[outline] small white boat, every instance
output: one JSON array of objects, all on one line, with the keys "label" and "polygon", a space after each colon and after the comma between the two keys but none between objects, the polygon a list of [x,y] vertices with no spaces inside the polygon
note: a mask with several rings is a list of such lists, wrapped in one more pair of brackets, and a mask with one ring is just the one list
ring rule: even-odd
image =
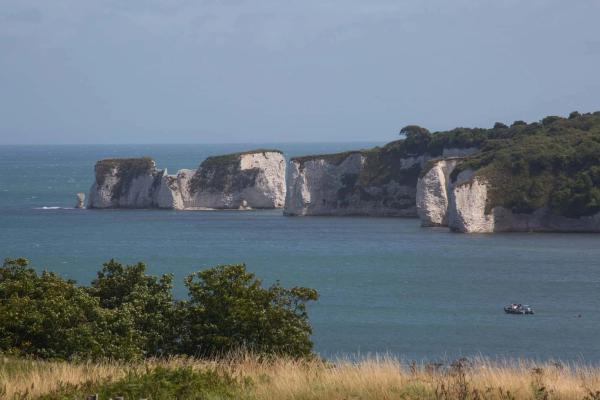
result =
[{"label": "small white boat", "polygon": [[505,313],[510,314],[519,314],[523,315],[528,314],[534,314],[533,310],[529,305],[525,305],[513,303],[504,307],[504,309]]}]

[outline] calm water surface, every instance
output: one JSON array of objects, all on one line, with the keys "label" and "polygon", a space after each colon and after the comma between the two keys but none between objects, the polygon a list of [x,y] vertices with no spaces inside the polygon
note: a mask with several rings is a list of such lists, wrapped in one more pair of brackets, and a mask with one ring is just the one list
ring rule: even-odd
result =
[{"label": "calm water surface", "polygon": [[[268,283],[278,280],[287,285],[304,285],[317,288],[322,298],[309,308],[317,351],[326,356],[353,353],[387,352],[417,360],[480,354],[492,357],[556,358],[600,363],[600,236],[591,234],[516,234],[470,235],[451,234],[442,229],[421,229],[417,220],[407,219],[314,217],[310,218],[286,218],[278,211],[183,212],[150,210],[72,210],[75,192],[87,191],[93,180],[93,164],[99,157],[153,155],[160,167],[168,167],[171,172],[196,166],[205,156],[255,147],[246,145],[173,145],[165,146],[70,146],[0,147],[0,257],[28,256],[36,267],[49,269],[87,284],[103,261],[113,257],[126,262],[145,261],[151,273],[175,273],[178,297],[186,296],[181,279],[190,272],[221,263],[243,262]],[[327,144],[287,145],[265,144],[295,155],[358,148],[369,144]],[[508,302],[530,303],[538,313],[527,317],[505,315],[501,307]]]}]

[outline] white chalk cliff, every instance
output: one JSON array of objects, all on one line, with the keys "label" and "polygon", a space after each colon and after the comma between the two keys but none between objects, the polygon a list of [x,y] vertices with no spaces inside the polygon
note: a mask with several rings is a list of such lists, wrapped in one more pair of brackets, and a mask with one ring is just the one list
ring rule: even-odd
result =
[{"label": "white chalk cliff", "polygon": [[600,214],[576,218],[554,215],[546,206],[528,214],[522,213],[514,213],[510,210],[499,206],[489,208],[489,196],[491,184],[489,180],[468,169],[460,172],[453,182],[449,179],[453,169],[460,162],[459,158],[448,160],[439,160],[419,179],[417,194],[417,206],[420,218],[423,226],[447,226],[453,231],[465,233],[520,232],[600,232]]},{"label": "white chalk cliff", "polygon": [[[410,184],[393,180],[376,184],[365,183],[361,180],[367,167],[367,160],[363,152],[350,152],[346,154],[292,159],[288,168],[287,183],[287,195],[283,214],[293,216],[324,215],[342,216],[347,215],[393,216],[417,216],[414,202],[416,188],[414,183]],[[414,168],[420,169],[424,161],[423,157],[413,157],[402,161],[403,165],[398,169],[408,171],[415,175]]]},{"label": "white chalk cliff", "polygon": [[96,178],[90,189],[87,208],[148,208],[157,207],[157,193],[167,172],[157,169],[154,161],[147,158],[137,159],[110,159],[98,161],[95,168]]},{"label": "white chalk cliff", "polygon": [[252,152],[207,158],[193,176],[185,172],[186,186],[187,193],[183,198],[184,208],[238,209],[257,208],[263,209],[270,208],[280,208],[284,206],[286,188],[285,183],[286,163],[282,153],[277,151],[266,151],[262,152]]},{"label": "white chalk cliff", "polygon": [[452,184],[449,196],[448,219],[449,228],[455,231],[469,233],[486,233],[494,231],[494,219],[493,214],[486,214],[486,208],[488,197],[488,182],[483,178],[474,175],[473,170],[465,170],[460,173]]},{"label": "white chalk cliff", "polygon": [[168,175],[166,170],[158,170],[153,160],[147,159],[121,159],[101,160],[96,165],[96,179],[90,190],[87,208],[159,208],[183,210],[188,209],[229,209],[282,208],[285,197],[285,161],[281,152],[268,150],[259,150],[207,158],[197,170],[181,170],[175,175]]},{"label": "white chalk cliff", "polygon": [[428,171],[420,177],[417,183],[416,204],[418,216],[421,220],[421,224],[426,227],[443,226],[448,226],[448,207],[449,203],[448,194],[451,187],[450,174],[460,159],[455,158],[431,161],[432,165]]},{"label": "white chalk cliff", "polygon": [[338,202],[338,193],[344,186],[344,181],[357,176],[364,161],[363,157],[360,152],[348,154],[340,163],[330,161],[322,158],[317,158],[303,162],[299,160],[292,159],[288,168],[286,198],[284,210],[285,215],[338,215],[342,213],[350,213],[357,212],[355,201],[351,204],[350,198],[346,207],[340,208]]},{"label": "white chalk cliff", "polygon": [[[383,148],[379,149],[293,158],[288,168],[287,180],[287,194],[284,211],[285,215],[299,216],[322,215],[354,215],[412,217],[417,217],[417,180],[422,170],[431,158],[429,154],[419,154],[399,155],[393,148],[389,149]],[[449,148],[443,150],[443,154],[463,156],[475,152],[477,148]]]},{"label": "white chalk cliff", "polygon": [[519,232],[600,232],[600,213],[595,215],[573,218],[557,215],[551,212],[548,207],[542,207],[531,213],[515,213],[505,207],[497,206],[486,212],[490,187],[490,183],[484,178],[475,176],[470,179],[456,185],[452,191],[449,214],[449,226],[451,230],[466,233]]}]

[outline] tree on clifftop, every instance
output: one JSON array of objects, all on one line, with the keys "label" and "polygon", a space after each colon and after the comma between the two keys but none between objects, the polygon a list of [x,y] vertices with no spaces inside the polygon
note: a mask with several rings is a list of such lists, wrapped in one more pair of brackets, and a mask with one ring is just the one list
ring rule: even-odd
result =
[{"label": "tree on clifftop", "polygon": [[403,127],[400,131],[400,135],[404,135],[406,148],[409,152],[414,153],[422,153],[426,151],[428,145],[431,140],[431,133],[425,128],[415,125],[410,125]]}]

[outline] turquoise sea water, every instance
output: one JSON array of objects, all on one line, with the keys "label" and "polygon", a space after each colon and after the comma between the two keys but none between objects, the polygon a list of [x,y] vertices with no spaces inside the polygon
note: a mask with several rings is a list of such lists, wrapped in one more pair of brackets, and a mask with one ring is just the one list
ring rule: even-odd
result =
[{"label": "turquoise sea water", "polygon": [[[37,268],[45,268],[87,284],[103,261],[113,257],[126,262],[145,261],[152,273],[174,272],[177,281],[177,296],[185,296],[181,278],[190,272],[219,263],[246,262],[250,270],[269,283],[278,280],[287,285],[304,285],[317,288],[322,298],[309,308],[316,348],[323,356],[388,352],[414,360],[446,358],[477,354],[495,357],[555,358],[600,363],[600,234],[516,234],[470,235],[453,234],[441,229],[422,229],[417,220],[388,218],[283,217],[281,211],[230,211],[184,212],[152,210],[72,210],[76,191],[87,192],[92,182],[94,161],[105,157],[149,155],[173,173],[179,168],[193,168],[208,155],[258,147],[254,145],[134,145],[124,146],[0,146],[0,257],[27,256]],[[359,148],[369,144],[264,144],[259,147],[279,147],[289,156]],[[504,315],[502,306],[512,301],[532,304],[538,314],[528,317]]]}]

